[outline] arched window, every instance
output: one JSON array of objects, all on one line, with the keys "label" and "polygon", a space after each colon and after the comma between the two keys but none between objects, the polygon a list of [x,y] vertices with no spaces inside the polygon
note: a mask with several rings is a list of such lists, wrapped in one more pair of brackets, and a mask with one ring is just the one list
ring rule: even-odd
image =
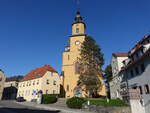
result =
[{"label": "arched window", "polygon": [[67,91],[69,91],[69,85],[67,85]]},{"label": "arched window", "polygon": [[76,33],[79,33],[79,28],[76,28]]},{"label": "arched window", "polygon": [[79,74],[80,72],[80,66],[79,62],[76,62],[75,65],[75,74]]}]

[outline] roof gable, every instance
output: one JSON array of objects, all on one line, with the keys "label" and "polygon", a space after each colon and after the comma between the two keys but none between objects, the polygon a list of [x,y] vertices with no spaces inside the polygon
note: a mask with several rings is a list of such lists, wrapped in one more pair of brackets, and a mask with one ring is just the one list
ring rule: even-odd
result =
[{"label": "roof gable", "polygon": [[49,65],[45,65],[42,67],[38,68],[34,70],[33,70],[23,77],[22,81],[24,81],[34,79],[43,77],[47,71],[53,72],[57,73],[57,71]]},{"label": "roof gable", "polygon": [[116,57],[128,57],[128,53],[113,53],[112,55]]}]

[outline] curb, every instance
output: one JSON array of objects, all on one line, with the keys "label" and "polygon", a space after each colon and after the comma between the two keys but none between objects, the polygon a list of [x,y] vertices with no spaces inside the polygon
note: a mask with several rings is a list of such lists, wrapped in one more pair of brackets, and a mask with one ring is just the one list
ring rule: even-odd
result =
[{"label": "curb", "polygon": [[68,109],[70,108],[65,109],[54,107],[49,106],[41,104],[39,104],[28,102],[29,103],[25,102],[15,102],[15,103],[29,107],[32,107],[44,110],[50,110],[61,111],[63,113],[94,113],[92,112],[84,111],[73,109]]}]

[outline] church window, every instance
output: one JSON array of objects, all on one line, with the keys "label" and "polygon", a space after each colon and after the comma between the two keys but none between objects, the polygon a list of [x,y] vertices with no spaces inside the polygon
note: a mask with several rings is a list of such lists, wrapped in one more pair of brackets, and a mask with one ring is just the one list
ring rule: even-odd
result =
[{"label": "church window", "polygon": [[67,85],[67,91],[69,91],[69,85]]},{"label": "church window", "polygon": [[79,74],[80,72],[79,66],[80,66],[78,62],[76,62],[75,65],[75,74]]},{"label": "church window", "polygon": [[79,28],[76,28],[76,33],[79,33]]},{"label": "church window", "polygon": [[70,60],[70,55],[68,55],[68,60]]}]

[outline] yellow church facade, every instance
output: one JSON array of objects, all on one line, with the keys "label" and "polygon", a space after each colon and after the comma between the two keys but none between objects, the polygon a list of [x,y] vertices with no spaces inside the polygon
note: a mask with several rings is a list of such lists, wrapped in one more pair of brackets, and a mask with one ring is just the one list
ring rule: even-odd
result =
[{"label": "yellow church facade", "polygon": [[[85,23],[84,23],[79,11],[78,11],[75,18],[74,23],[72,25],[72,34],[69,38],[69,41],[67,46],[65,47],[65,51],[63,52],[62,59],[62,64],[63,80],[63,84],[65,95],[66,98],[70,98],[74,96],[74,91],[77,86],[77,82],[80,76],[78,72],[75,71],[77,71],[76,66],[76,61],[77,63],[79,56],[80,58],[80,51],[81,45],[85,39],[86,37],[86,27]],[[106,85],[102,84],[101,89],[99,93],[99,94],[104,96],[106,95],[105,90],[105,86]],[[86,94],[83,90],[81,96],[84,97],[86,97]],[[101,79],[102,81],[102,78]]]}]

